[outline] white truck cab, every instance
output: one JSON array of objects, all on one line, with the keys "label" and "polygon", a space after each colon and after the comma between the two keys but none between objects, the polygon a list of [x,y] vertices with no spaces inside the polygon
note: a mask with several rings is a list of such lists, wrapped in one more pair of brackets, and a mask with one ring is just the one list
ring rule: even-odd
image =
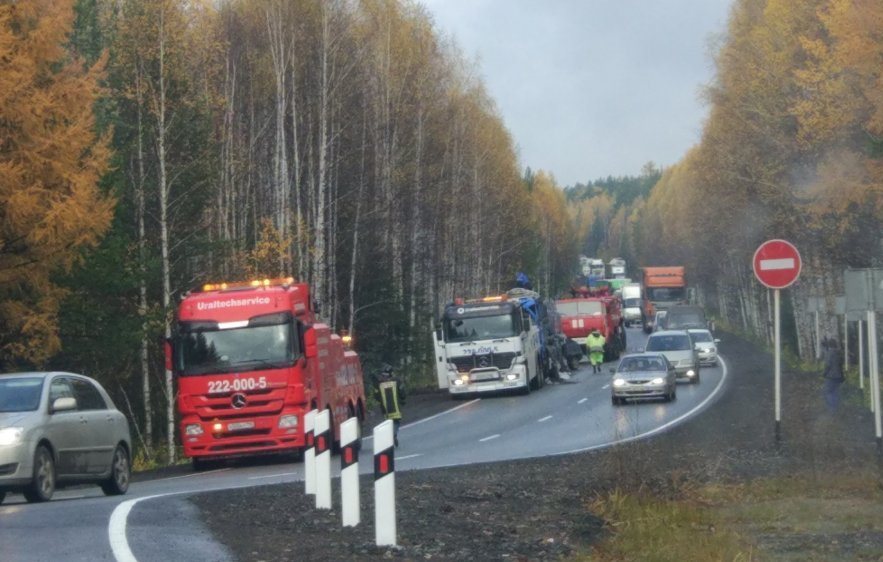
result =
[{"label": "white truck cab", "polygon": [[439,388],[447,388],[451,395],[509,390],[518,390],[527,393],[542,386],[544,377],[540,370],[540,328],[522,306],[522,299],[500,296],[471,301],[459,301],[446,307],[442,316],[441,328],[434,333]]},{"label": "white truck cab", "polygon": [[642,323],[642,289],[640,283],[632,283],[623,286],[621,296],[623,303],[623,318],[627,325],[635,323]]}]

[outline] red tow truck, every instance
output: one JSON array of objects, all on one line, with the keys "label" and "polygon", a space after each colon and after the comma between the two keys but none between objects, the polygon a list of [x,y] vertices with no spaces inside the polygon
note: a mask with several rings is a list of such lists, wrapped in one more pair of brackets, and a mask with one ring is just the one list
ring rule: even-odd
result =
[{"label": "red tow truck", "polygon": [[192,459],[195,470],[205,469],[212,460],[269,453],[300,453],[306,446],[304,415],[312,409],[330,410],[334,442],[339,443],[341,423],[352,416],[364,421],[366,411],[363,380],[359,359],[327,325],[317,320],[308,285],[284,278],[256,280],[247,282],[210,284],[186,294],[178,307],[173,336],[166,347],[167,365],[176,377],[178,388],[177,403],[184,454]]},{"label": "red tow truck", "polygon": [[617,360],[626,347],[626,332],[624,328],[621,303],[619,298],[610,294],[608,287],[591,288],[582,286],[572,288],[573,298],[556,300],[556,309],[561,320],[561,329],[567,337],[579,343],[585,353],[585,339],[594,329],[598,329],[606,339],[604,361]]}]

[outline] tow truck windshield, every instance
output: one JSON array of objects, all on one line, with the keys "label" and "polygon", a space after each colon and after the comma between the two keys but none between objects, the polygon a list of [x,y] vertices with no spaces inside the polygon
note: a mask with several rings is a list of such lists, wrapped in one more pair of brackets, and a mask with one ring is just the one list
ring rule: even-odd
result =
[{"label": "tow truck windshield", "polygon": [[445,341],[449,343],[505,338],[516,336],[519,332],[520,322],[516,315],[512,314],[445,319],[444,325],[445,329]]},{"label": "tow truck windshield", "polygon": [[183,376],[239,371],[238,372],[270,368],[282,368],[292,365],[299,356],[298,342],[290,315],[273,314],[253,318],[244,326],[224,329],[219,324],[212,322],[184,322],[180,324],[176,349],[178,373]]}]

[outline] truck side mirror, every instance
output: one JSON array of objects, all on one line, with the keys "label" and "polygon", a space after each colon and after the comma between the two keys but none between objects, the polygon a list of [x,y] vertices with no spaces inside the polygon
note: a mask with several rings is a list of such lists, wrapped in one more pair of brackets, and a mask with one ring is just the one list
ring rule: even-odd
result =
[{"label": "truck side mirror", "polygon": [[318,356],[317,341],[316,331],[311,327],[303,326],[304,331],[303,335],[304,351],[305,358],[314,358]]}]

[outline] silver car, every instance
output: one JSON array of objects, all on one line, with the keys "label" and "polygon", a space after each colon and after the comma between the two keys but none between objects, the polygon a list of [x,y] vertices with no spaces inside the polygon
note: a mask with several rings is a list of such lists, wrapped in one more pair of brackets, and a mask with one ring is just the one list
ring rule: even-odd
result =
[{"label": "silver car", "polygon": [[30,372],[0,375],[0,504],[8,492],[22,492],[29,502],[42,502],[50,500],[56,488],[67,484],[98,483],[106,495],[126,494],[131,476],[131,441],[128,423],[124,415],[117,410],[105,390],[93,379],[76,374],[63,372]]},{"label": "silver car", "polygon": [[613,375],[613,380],[611,385],[613,406],[624,403],[627,398],[652,398],[661,397],[667,402],[674,400],[676,396],[676,376],[674,366],[669,363],[664,355],[657,353],[630,354],[623,357],[615,370],[611,368]]},{"label": "silver car", "polygon": [[716,345],[721,340],[714,338],[710,331],[705,329],[691,329],[687,330],[694,342],[699,357],[700,365],[716,366],[718,363],[718,353]]},{"label": "silver car", "polygon": [[662,353],[675,368],[678,379],[685,379],[694,384],[700,382],[700,367],[698,354],[690,334],[684,330],[664,330],[650,335],[644,351]]}]

